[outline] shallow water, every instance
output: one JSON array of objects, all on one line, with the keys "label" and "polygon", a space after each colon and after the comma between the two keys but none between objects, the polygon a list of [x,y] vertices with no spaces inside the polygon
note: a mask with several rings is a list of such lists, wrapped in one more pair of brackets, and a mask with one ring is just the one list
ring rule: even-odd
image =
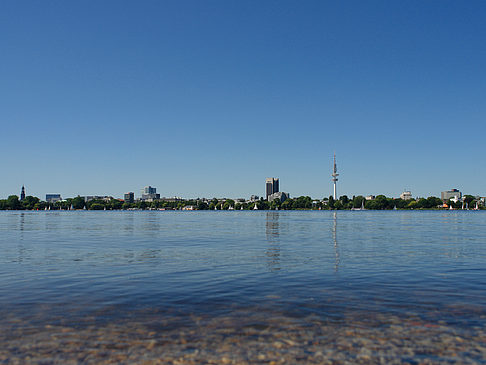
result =
[{"label": "shallow water", "polygon": [[141,211],[101,212],[89,211],[51,212],[0,212],[0,341],[0,363],[78,363],[303,363],[486,363],[486,214],[482,212],[389,211],[385,212],[274,211],[178,212]]}]

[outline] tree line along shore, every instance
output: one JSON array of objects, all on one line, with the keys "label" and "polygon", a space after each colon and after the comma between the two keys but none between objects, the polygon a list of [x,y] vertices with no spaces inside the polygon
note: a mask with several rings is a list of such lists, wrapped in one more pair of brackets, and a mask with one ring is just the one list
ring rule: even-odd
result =
[{"label": "tree line along shore", "polygon": [[6,199],[0,200],[0,210],[127,210],[132,209],[151,210],[255,210],[255,206],[260,210],[350,210],[355,209],[378,210],[389,210],[398,209],[402,210],[425,209],[458,209],[471,208],[485,209],[475,197],[470,195],[465,195],[462,201],[455,202],[451,200],[444,202],[439,197],[433,197],[412,199],[390,198],[379,194],[374,200],[366,200],[362,195],[349,198],[345,195],[334,201],[332,196],[319,200],[314,200],[308,196],[302,196],[295,198],[290,198],[282,202],[278,200],[268,201],[263,199],[245,202],[229,199],[189,199],[144,201],[138,201],[131,203],[118,199],[95,199],[88,201],[81,197],[70,198],[52,203],[41,200],[33,196],[28,196],[21,200],[15,195],[11,195]]}]

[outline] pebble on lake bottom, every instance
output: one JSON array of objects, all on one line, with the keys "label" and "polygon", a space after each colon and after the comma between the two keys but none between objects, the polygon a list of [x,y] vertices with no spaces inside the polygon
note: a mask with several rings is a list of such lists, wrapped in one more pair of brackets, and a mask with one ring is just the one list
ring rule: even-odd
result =
[{"label": "pebble on lake bottom", "polygon": [[37,327],[12,316],[4,318],[1,322],[0,339],[2,343],[0,350],[0,363],[19,364],[25,363],[42,364],[51,363],[74,364],[78,363],[95,364],[133,363],[148,364],[343,364],[347,363],[362,364],[484,364],[486,357],[486,333],[484,327],[480,326],[466,330],[443,323],[426,321],[415,317],[399,317],[394,315],[376,314],[372,316],[353,315],[338,321],[327,321],[314,316],[297,321],[282,314],[262,314],[257,311],[247,312],[236,311],[226,315],[213,318],[204,318],[199,316],[169,317],[163,315],[142,313],[138,316],[134,314],[130,320],[120,320],[102,324],[93,323],[92,319],[73,325],[48,324]]}]

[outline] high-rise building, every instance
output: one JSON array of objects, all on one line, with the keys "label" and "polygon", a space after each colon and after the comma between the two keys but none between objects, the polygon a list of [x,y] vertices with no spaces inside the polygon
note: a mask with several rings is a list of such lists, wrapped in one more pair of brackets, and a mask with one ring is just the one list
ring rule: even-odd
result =
[{"label": "high-rise building", "polygon": [[460,200],[462,197],[462,193],[457,189],[452,189],[449,191],[445,191],[441,192],[441,201],[442,199],[445,203],[446,202],[450,199]]},{"label": "high-rise building", "polygon": [[124,201],[128,203],[134,203],[134,192],[129,192],[125,194],[124,195]]},{"label": "high-rise building", "polygon": [[25,189],[24,185],[22,185],[20,197],[20,201],[23,201],[25,198]]},{"label": "high-rise building", "polygon": [[266,178],[266,198],[268,201],[268,197],[273,194],[279,192],[279,179],[277,178]]},{"label": "high-rise building", "polygon": [[156,188],[154,188],[150,186],[147,186],[142,189],[141,200],[146,201],[151,201],[155,200],[160,199],[160,194],[157,194],[156,192]]},{"label": "high-rise building", "polygon": [[142,194],[156,194],[156,188],[154,188],[150,186],[147,186],[142,189]]}]

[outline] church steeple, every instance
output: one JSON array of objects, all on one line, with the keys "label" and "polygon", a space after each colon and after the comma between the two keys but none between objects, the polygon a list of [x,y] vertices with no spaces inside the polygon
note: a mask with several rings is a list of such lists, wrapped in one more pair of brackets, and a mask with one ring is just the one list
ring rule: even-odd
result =
[{"label": "church steeple", "polygon": [[20,197],[20,201],[23,201],[25,198],[25,189],[24,185],[22,185]]}]

